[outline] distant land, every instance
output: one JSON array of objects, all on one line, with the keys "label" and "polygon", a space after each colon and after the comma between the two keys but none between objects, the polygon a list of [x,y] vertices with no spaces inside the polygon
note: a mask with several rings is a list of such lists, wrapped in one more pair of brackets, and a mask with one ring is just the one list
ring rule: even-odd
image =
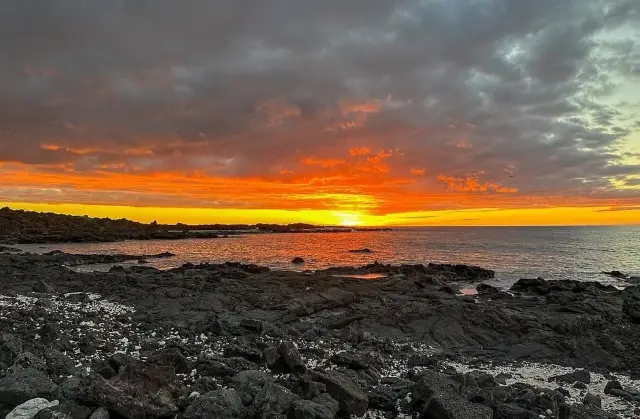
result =
[{"label": "distant land", "polygon": [[221,238],[229,235],[246,234],[289,233],[317,233],[373,231],[388,231],[390,228],[369,228],[326,226],[321,226],[299,223],[285,225],[271,224],[257,224],[253,225],[241,224],[215,224],[199,225],[175,224],[141,223],[125,219],[95,218],[87,216],[75,216],[52,213],[44,213],[12,209],[4,206],[0,211],[0,243],[7,244],[25,243],[92,242],[109,242],[127,240],[144,240],[159,239],[172,240],[194,238]]}]

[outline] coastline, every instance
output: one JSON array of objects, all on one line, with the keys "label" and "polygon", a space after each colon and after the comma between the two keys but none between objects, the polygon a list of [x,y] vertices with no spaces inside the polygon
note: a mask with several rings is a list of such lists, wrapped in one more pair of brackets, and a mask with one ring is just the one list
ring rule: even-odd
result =
[{"label": "coastline", "polygon": [[[640,405],[640,355],[639,292],[635,286],[623,290],[593,282],[522,280],[506,291],[480,284],[477,296],[457,296],[457,283],[481,283],[492,275],[490,271],[460,266],[375,265],[362,268],[337,268],[312,272],[275,271],[254,265],[228,264],[187,265],[162,271],[146,266],[115,267],[108,272],[73,272],[67,261],[83,262],[83,255],[0,253],[0,323],[4,332],[0,346],[12,348],[13,360],[3,354],[0,400],[5,410],[13,408],[2,395],[10,385],[27,386],[35,376],[49,385],[11,393],[59,400],[62,406],[79,405],[93,410],[100,406],[125,417],[180,415],[185,418],[214,417],[255,417],[257,410],[272,409],[274,414],[307,418],[354,414],[378,418],[429,414],[429,409],[443,409],[455,418],[510,418],[516,410],[541,417],[591,418],[632,417]],[[384,271],[385,278],[362,280],[334,276]],[[207,416],[208,408],[222,404],[236,413],[232,416]],[[606,413],[584,400],[589,392],[601,397]],[[532,373],[546,379],[569,372],[570,376],[549,381],[545,389]],[[120,397],[132,389],[138,395],[132,399]],[[152,374],[153,389],[141,384]],[[590,383],[578,372],[587,369]],[[160,401],[153,395],[164,394]]]}]

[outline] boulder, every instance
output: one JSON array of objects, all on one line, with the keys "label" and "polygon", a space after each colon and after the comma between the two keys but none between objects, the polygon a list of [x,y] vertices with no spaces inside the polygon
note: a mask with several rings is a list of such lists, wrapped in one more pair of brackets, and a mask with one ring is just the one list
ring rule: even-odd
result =
[{"label": "boulder", "polygon": [[119,414],[126,418],[131,419],[142,417],[149,418],[165,417],[178,413],[177,402],[184,390],[174,373],[172,367],[164,367],[137,362],[129,364],[122,368],[119,374],[108,381],[96,374],[84,378],[80,385],[77,396],[81,402],[88,404],[106,408]]},{"label": "boulder", "polygon": [[101,407],[97,409],[90,415],[89,419],[110,419],[110,415],[108,411],[108,410],[103,407]]},{"label": "boulder", "polygon": [[602,273],[609,276],[620,279],[626,279],[629,277],[628,275],[623,273],[620,271],[615,270],[613,271],[608,271],[610,272],[603,271]]},{"label": "boulder", "polygon": [[514,291],[536,293],[534,294],[544,295],[548,294],[552,291],[549,285],[543,278],[536,278],[532,279],[521,279],[516,282],[510,289]]},{"label": "boulder", "polygon": [[420,414],[420,418],[447,419],[491,419],[493,413],[491,409],[486,406],[472,403],[460,396],[458,392],[454,390],[450,382],[447,382],[446,377],[432,371],[426,371],[419,376],[417,381],[412,390],[413,408]]},{"label": "boulder", "polygon": [[72,402],[65,402],[56,406],[47,408],[39,411],[33,419],[89,419],[93,409],[76,404]]},{"label": "boulder", "polygon": [[549,379],[550,381],[554,381],[563,383],[572,384],[576,382],[581,382],[587,384],[591,384],[591,376],[589,371],[582,369],[584,370],[577,370],[570,373],[554,376]]},{"label": "boulder", "polygon": [[35,292],[45,294],[54,294],[55,292],[54,288],[43,280],[38,280],[32,287]]},{"label": "boulder", "polygon": [[493,419],[539,419],[538,415],[517,405],[511,404],[499,404],[495,410],[494,414]]},{"label": "boulder", "polygon": [[239,373],[231,379],[231,384],[236,390],[240,396],[244,404],[246,405],[250,404],[257,393],[268,383],[274,382],[275,378],[269,374],[256,370],[250,370],[246,371],[243,371]]},{"label": "boulder", "polygon": [[264,325],[263,321],[255,319],[243,318],[240,323],[240,327],[241,327],[250,331],[258,334],[262,333],[264,326]]},{"label": "boulder", "polygon": [[367,412],[369,401],[367,395],[348,377],[340,373],[333,371],[329,371],[325,373],[315,371],[312,375],[313,379],[326,385],[327,393],[333,398],[339,402],[341,411],[346,414],[362,416]]},{"label": "boulder", "polygon": [[292,409],[292,413],[293,419],[333,419],[334,415],[327,407],[321,405],[309,400],[298,400],[294,402]]},{"label": "boulder", "polygon": [[628,292],[624,299],[623,304],[623,313],[627,315],[634,323],[640,323],[640,292]]},{"label": "boulder", "polygon": [[5,419],[33,419],[41,410],[58,405],[60,403],[56,400],[50,403],[47,399],[41,398],[33,398],[21,404],[16,407],[7,415],[6,415]]},{"label": "boulder", "polygon": [[299,397],[280,385],[273,383],[267,383],[255,396],[251,409],[254,414],[254,417],[265,418],[271,418],[286,414],[292,406],[295,401],[299,399]]},{"label": "boulder", "polygon": [[606,412],[599,408],[595,406],[589,405],[585,405],[575,404],[570,407],[568,416],[564,416],[568,419],[621,419],[618,415]]},{"label": "boulder", "polygon": [[15,358],[22,353],[23,346],[22,344],[22,340],[16,336],[6,333],[2,333],[0,336],[0,363],[7,365],[13,364]]},{"label": "boulder", "polygon": [[321,393],[321,394],[313,398],[312,401],[318,404],[327,408],[331,413],[334,417],[340,409],[340,405],[338,401],[334,400],[328,393]]},{"label": "boulder", "polygon": [[0,402],[10,406],[16,406],[32,399],[38,398],[51,399],[55,397],[57,393],[58,387],[44,372],[33,368],[18,368],[8,374],[4,377],[0,379]]},{"label": "boulder", "polygon": [[277,348],[273,346],[266,348],[263,354],[268,367],[272,372],[277,373],[290,373],[289,367],[280,353],[279,353]]},{"label": "boulder", "polygon": [[583,404],[588,405],[595,406],[599,408],[603,407],[602,406],[602,400],[600,396],[595,395],[591,393],[587,393],[584,398],[583,400]]},{"label": "boulder", "polygon": [[218,377],[231,377],[243,371],[252,370],[257,370],[260,366],[243,358],[237,357],[228,358],[214,357],[214,358],[203,360],[197,364],[196,369],[201,376]]},{"label": "boulder", "polygon": [[490,295],[499,293],[501,291],[498,288],[484,283],[481,283],[476,286],[477,293],[480,295]]},{"label": "boulder", "polygon": [[161,351],[151,356],[148,361],[153,364],[164,366],[169,366],[174,367],[176,373],[181,374],[189,372],[189,363],[185,356],[181,353],[179,349],[175,348],[169,348]]},{"label": "boulder", "polygon": [[238,393],[232,389],[222,389],[207,393],[196,398],[190,406],[186,410],[184,414],[184,419],[234,419],[243,418],[244,407],[241,399]]},{"label": "boulder", "polygon": [[296,346],[293,342],[289,341],[282,341],[278,347],[278,352],[282,357],[292,373],[299,374],[303,374],[306,370],[306,366]]},{"label": "boulder", "polygon": [[232,358],[237,357],[247,359],[247,360],[257,364],[262,364],[262,355],[260,351],[256,348],[246,343],[241,343],[239,344],[232,344],[226,347],[224,351],[224,356],[227,358]]},{"label": "boulder", "polygon": [[305,260],[301,257],[294,257],[291,262],[293,264],[304,264],[305,262]]},{"label": "boulder", "polygon": [[369,254],[374,252],[370,249],[368,248],[365,248],[361,249],[357,249],[349,250],[349,253],[362,253]]}]

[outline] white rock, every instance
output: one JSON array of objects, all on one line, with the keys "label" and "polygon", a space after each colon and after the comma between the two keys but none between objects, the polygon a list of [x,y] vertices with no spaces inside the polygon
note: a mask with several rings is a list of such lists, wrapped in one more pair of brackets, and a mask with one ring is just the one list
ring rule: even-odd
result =
[{"label": "white rock", "polygon": [[41,398],[36,398],[29,400],[13,409],[10,413],[6,415],[5,419],[31,419],[40,411],[46,408],[56,406],[59,404],[59,401],[57,400],[50,402],[48,400]]}]

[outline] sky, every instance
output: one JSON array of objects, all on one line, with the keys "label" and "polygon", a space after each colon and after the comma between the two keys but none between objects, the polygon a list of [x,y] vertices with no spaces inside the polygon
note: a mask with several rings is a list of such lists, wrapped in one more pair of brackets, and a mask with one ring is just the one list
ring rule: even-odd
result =
[{"label": "sky", "polygon": [[640,223],[640,3],[636,0],[187,0],[52,0],[0,1],[0,204],[16,208],[171,222],[304,222],[352,225],[433,225],[618,224]]}]

